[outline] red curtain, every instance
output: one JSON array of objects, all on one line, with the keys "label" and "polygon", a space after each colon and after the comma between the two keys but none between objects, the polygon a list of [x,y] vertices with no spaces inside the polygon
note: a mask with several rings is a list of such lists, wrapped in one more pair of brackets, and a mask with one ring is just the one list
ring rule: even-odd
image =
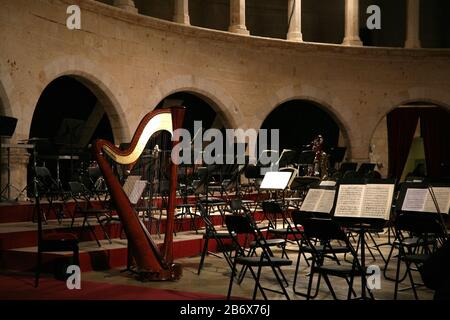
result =
[{"label": "red curtain", "polygon": [[389,113],[387,116],[388,140],[389,160],[388,173],[391,178],[400,179],[407,159],[418,122],[419,116],[419,112],[418,108],[397,108]]},{"label": "red curtain", "polygon": [[428,177],[437,178],[450,175],[450,113],[443,109],[439,108],[420,108],[421,133],[424,143],[427,172]]}]

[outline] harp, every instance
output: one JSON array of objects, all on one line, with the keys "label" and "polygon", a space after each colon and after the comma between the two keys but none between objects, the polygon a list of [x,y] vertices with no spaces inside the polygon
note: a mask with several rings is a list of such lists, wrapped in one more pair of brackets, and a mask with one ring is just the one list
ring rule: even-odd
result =
[{"label": "harp", "polygon": [[141,121],[132,139],[130,146],[125,150],[121,150],[112,143],[105,140],[95,140],[94,145],[94,154],[109,190],[113,202],[126,234],[130,251],[135,261],[138,274],[148,280],[175,280],[181,277],[181,265],[173,263],[173,232],[177,179],[177,167],[173,160],[170,164],[169,175],[170,179],[169,186],[166,228],[164,240],[161,249],[152,239],[145,225],[139,218],[117,178],[114,174],[107,157],[117,164],[126,165],[130,170],[142,154],[149,139],[155,133],[162,130],[170,132],[172,136],[172,148],[178,143],[179,139],[175,130],[182,126],[185,109],[177,107],[155,110],[147,114]]}]

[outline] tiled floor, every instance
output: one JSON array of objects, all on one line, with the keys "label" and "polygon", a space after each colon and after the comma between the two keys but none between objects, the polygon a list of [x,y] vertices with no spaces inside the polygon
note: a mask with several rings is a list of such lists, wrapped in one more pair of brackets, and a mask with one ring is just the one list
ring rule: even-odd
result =
[{"label": "tiled floor", "polygon": [[[90,272],[82,275],[82,279],[92,281],[107,282],[113,284],[123,284],[184,291],[199,292],[226,295],[228,289],[230,269],[224,260],[211,255],[206,258],[204,267],[200,275],[197,275],[197,269],[200,257],[185,258],[175,261],[183,265],[183,276],[179,281],[171,282],[138,282],[131,274],[123,273],[118,270],[110,270],[102,272]],[[394,293],[394,282],[386,280],[383,275],[384,263],[378,254],[375,261],[367,254],[367,266],[372,265],[380,267],[381,273],[381,288],[373,291],[375,299],[392,300]],[[241,285],[233,284],[233,297],[251,298],[254,284],[251,276],[249,272]],[[292,281],[294,276],[296,257],[295,246],[289,246],[293,251],[288,252],[290,259],[294,260],[292,266],[283,268],[286,277],[290,282],[287,290],[291,299],[300,300],[305,299],[294,294],[292,288]],[[344,279],[337,278],[330,278],[339,299],[346,299],[348,287]],[[299,281],[297,290],[304,291],[307,287],[309,269],[302,259],[303,266],[299,274]],[[271,269],[265,268],[262,274],[262,285],[273,288],[278,288]],[[323,280],[317,299],[322,300],[332,299],[330,292]],[[428,300],[433,298],[433,292],[425,287],[418,287],[419,299]],[[404,290],[399,293],[398,299],[406,300],[414,298],[411,290]],[[396,258],[393,258],[388,267],[388,275],[395,278]],[[269,299],[285,299],[280,295],[267,292]],[[361,290],[360,280],[355,282],[355,291],[360,296]],[[383,234],[380,238],[376,238],[377,242],[384,243],[387,239]],[[386,246],[381,248],[383,253],[386,257],[390,247]],[[405,280],[400,286],[401,289],[409,287],[409,283]],[[421,282],[419,273],[415,272],[415,278],[417,282]]]}]

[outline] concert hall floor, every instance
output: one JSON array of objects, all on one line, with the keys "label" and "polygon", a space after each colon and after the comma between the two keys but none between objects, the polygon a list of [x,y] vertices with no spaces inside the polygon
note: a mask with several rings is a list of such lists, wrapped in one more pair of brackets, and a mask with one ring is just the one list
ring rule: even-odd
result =
[{"label": "concert hall floor", "polygon": [[[183,275],[179,281],[169,282],[139,282],[129,273],[120,271],[124,268],[117,268],[109,270],[84,272],[81,277],[82,290],[67,290],[63,281],[55,280],[49,276],[44,277],[43,284],[39,289],[32,288],[33,273],[23,273],[5,272],[1,274],[0,299],[173,299],[177,300],[192,299],[198,300],[205,299],[224,299],[228,289],[230,269],[224,260],[209,254],[206,258],[201,274],[197,276],[197,269],[200,256],[182,258],[175,261],[183,265]],[[248,272],[247,277],[241,285],[233,284],[233,298],[249,299],[252,295],[254,283]],[[393,300],[394,283],[387,280],[381,274],[381,289],[373,291],[376,299]],[[304,298],[295,295],[292,291],[292,284],[297,253],[289,250],[290,258],[294,260],[293,266],[284,267],[286,278],[291,282],[288,291],[291,299],[304,300]],[[348,288],[344,280],[332,277],[331,282],[339,298],[345,299]],[[307,285],[307,273],[309,269],[302,258],[303,267],[300,271],[298,289],[305,290]],[[270,269],[265,268],[262,274],[262,285],[277,288]],[[418,293],[420,300],[428,300],[433,298],[433,291],[419,286]],[[379,255],[375,255],[375,262],[367,252],[367,265],[378,265],[383,273],[384,263]],[[319,294],[317,299],[324,300],[333,299],[324,282],[322,282]],[[414,299],[412,290],[400,291],[398,298],[403,300]],[[388,271],[391,277],[395,277],[396,258],[392,258]],[[282,299],[282,296],[268,292],[269,299]],[[377,243],[384,243],[388,238],[383,234],[377,239]],[[355,292],[360,293],[360,280],[355,280]],[[387,256],[390,247],[386,246],[381,248],[383,255]],[[404,288],[408,286],[408,281],[404,281],[399,288]],[[414,272],[416,281],[420,283],[420,277]],[[290,248],[295,250],[294,245]]]}]

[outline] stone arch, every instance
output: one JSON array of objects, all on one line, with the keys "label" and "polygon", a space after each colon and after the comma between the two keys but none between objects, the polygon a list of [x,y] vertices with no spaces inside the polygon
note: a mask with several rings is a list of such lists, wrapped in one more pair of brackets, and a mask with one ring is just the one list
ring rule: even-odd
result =
[{"label": "stone arch", "polygon": [[327,112],[336,123],[341,131],[347,148],[347,157],[351,159],[352,151],[352,143],[351,139],[352,135],[352,131],[351,126],[347,124],[347,123],[341,115],[337,106],[341,104],[338,98],[333,98],[328,94],[318,89],[308,85],[303,85],[301,86],[287,86],[277,91],[269,100],[270,108],[266,109],[266,111],[260,119],[259,128],[263,124],[264,120],[279,106],[286,102],[294,100],[302,100],[314,103],[319,108]]},{"label": "stone arch", "polygon": [[[384,169],[386,175],[388,171],[388,156],[389,152],[388,147],[388,139],[387,135],[382,126],[384,126],[383,122],[388,114],[400,106],[415,103],[431,104],[450,111],[450,95],[443,90],[420,87],[415,87],[404,91],[398,92],[391,96],[387,96],[379,109],[380,111],[377,115],[377,119],[374,119],[374,125],[371,129],[370,134],[370,143],[371,157],[382,158],[386,165]],[[380,151],[375,152],[373,149],[377,141],[382,146]]]},{"label": "stone arch", "polygon": [[[47,86],[54,80],[62,76],[69,76],[74,78],[79,81],[95,94],[97,98],[103,105],[110,121],[113,132],[115,142],[118,143],[131,140],[131,135],[125,108],[128,105],[126,96],[111,76],[90,61],[83,58],[73,56],[55,60],[48,64],[39,74],[40,85],[34,98],[33,111],[37,104],[39,97]],[[27,121],[29,122],[26,127],[30,131],[32,116]]]},{"label": "stone arch", "polygon": [[243,116],[241,111],[238,105],[226,91],[212,81],[189,75],[188,75],[171,78],[157,85],[157,87],[153,95],[150,96],[145,105],[155,107],[161,100],[174,93],[181,92],[188,92],[208,101],[215,110],[222,118],[225,124],[232,128],[238,128],[242,122]]},{"label": "stone arch", "polygon": [[381,111],[378,118],[375,122],[375,126],[371,129],[371,133],[370,137],[372,138],[377,128],[380,123],[388,113],[400,106],[408,104],[417,102],[430,103],[449,110],[450,112],[450,93],[443,90],[427,88],[423,87],[416,87],[403,91],[399,92],[388,98],[384,100],[383,104],[380,109]]}]

